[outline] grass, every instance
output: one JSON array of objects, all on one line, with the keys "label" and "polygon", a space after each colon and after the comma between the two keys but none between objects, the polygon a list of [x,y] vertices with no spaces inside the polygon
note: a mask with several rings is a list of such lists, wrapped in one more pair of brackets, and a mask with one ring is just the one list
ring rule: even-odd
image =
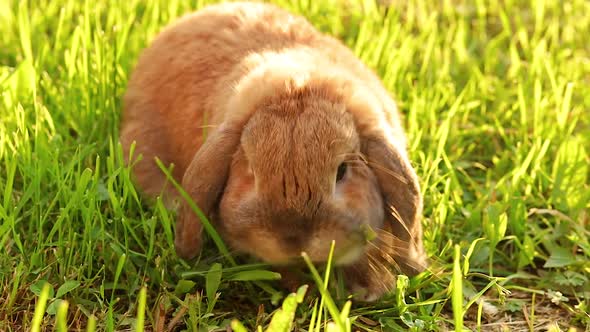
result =
[{"label": "grass", "polygon": [[279,288],[269,267],[237,257],[234,265],[210,240],[199,262],[190,266],[176,257],[173,248],[174,215],[159,203],[147,206],[134,189],[117,140],[121,98],[130,71],[138,55],[160,28],[181,14],[202,7],[205,1],[106,1],[0,0],[0,309],[0,331],[89,330],[162,330],[167,327],[197,331],[265,329],[272,324],[276,329],[420,331],[456,330],[489,331],[581,331],[590,329],[590,169],[590,3],[586,1],[450,1],[394,1],[388,12],[369,1],[343,1],[279,0],[273,1],[309,18],[321,30],[339,37],[379,74],[403,111],[411,148],[411,155],[420,177],[425,198],[425,245],[433,263],[431,270],[411,279],[400,276],[395,293],[372,305],[348,301],[339,290],[338,276],[311,269],[309,287],[292,296]]}]

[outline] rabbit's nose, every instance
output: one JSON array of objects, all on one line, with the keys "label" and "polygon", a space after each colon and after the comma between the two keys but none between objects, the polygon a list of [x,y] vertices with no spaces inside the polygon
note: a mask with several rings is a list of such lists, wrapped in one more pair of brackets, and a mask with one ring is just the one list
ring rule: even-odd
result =
[{"label": "rabbit's nose", "polygon": [[294,246],[301,246],[307,239],[310,235],[311,229],[309,229],[308,223],[302,223],[300,224],[294,224],[288,229],[286,234],[284,234],[283,239]]},{"label": "rabbit's nose", "polygon": [[309,222],[301,220],[295,220],[289,222],[287,228],[286,226],[285,232],[281,237],[284,243],[283,245],[286,250],[293,251],[295,255],[299,255],[299,252],[304,248],[308,241],[310,237],[311,230],[309,226]]},{"label": "rabbit's nose", "polygon": [[313,230],[313,218],[304,215],[298,211],[291,209],[284,209],[273,213],[272,222],[273,232],[281,244],[282,249],[290,254],[299,256],[300,253],[307,244],[312,236]]},{"label": "rabbit's nose", "polygon": [[303,237],[297,234],[288,234],[284,236],[283,237],[284,244],[288,249],[295,250],[301,248],[304,241]]}]

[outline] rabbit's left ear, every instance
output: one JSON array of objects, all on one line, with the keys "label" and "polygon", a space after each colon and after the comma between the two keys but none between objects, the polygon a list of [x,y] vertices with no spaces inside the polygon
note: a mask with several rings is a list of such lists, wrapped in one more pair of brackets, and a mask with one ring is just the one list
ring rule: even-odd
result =
[{"label": "rabbit's left ear", "polygon": [[[182,186],[208,219],[216,208],[216,204],[223,191],[230,168],[232,158],[240,141],[242,124],[228,122],[223,124],[211,134],[197,152],[187,169],[183,177]],[[200,253],[203,227],[199,218],[192,210],[186,201],[182,200],[176,226],[175,239],[175,245],[178,255],[185,259],[191,259]]]},{"label": "rabbit's left ear", "polygon": [[364,139],[363,152],[371,169],[377,177],[383,198],[385,210],[385,224],[391,231],[398,241],[409,247],[407,252],[398,251],[393,253],[401,269],[404,274],[413,275],[420,273],[426,268],[423,247],[421,218],[423,202],[417,175],[410,162],[404,147],[395,144],[393,138],[388,137],[385,132],[374,132]]}]

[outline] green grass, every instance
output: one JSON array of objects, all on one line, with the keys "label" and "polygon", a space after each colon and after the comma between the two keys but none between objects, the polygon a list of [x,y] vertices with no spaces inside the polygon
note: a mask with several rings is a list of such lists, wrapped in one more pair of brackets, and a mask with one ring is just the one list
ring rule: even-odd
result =
[{"label": "green grass", "polygon": [[190,266],[176,257],[173,247],[174,214],[161,204],[147,205],[134,190],[117,141],[121,99],[131,69],[140,51],[161,28],[179,15],[203,6],[205,1],[106,1],[0,0],[0,319],[0,331],[43,330],[155,330],[172,325],[189,331],[224,330],[229,325],[251,331],[273,325],[284,329],[359,330],[502,330],[511,331],[590,329],[590,156],[590,2],[583,0],[561,1],[397,1],[387,12],[368,1],[275,0],[282,5],[309,18],[321,30],[339,37],[382,77],[404,114],[413,160],[420,177],[425,198],[425,245],[433,263],[431,270],[413,278],[398,278],[396,292],[374,305],[347,302],[336,277],[308,271],[310,288],[292,296],[281,290],[267,266],[236,257],[235,265],[210,241],[198,263]]}]

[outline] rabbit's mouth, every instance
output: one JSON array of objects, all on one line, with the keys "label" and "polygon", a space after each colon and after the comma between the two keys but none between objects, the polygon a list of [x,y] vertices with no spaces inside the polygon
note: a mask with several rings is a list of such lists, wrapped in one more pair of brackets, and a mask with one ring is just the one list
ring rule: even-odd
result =
[{"label": "rabbit's mouth", "polygon": [[329,258],[329,254],[332,242],[335,241],[335,245],[332,259],[333,265],[340,266],[349,265],[354,263],[359,260],[366,250],[366,242],[361,232],[335,232],[331,234],[325,233],[313,239],[306,249],[307,249],[311,259],[316,262],[327,262]]},{"label": "rabbit's mouth", "polygon": [[334,261],[335,265],[340,266],[345,265],[349,265],[357,261],[363,254],[365,250],[364,245],[358,244],[351,245],[346,248],[344,248],[338,252],[335,252],[334,257]]}]

